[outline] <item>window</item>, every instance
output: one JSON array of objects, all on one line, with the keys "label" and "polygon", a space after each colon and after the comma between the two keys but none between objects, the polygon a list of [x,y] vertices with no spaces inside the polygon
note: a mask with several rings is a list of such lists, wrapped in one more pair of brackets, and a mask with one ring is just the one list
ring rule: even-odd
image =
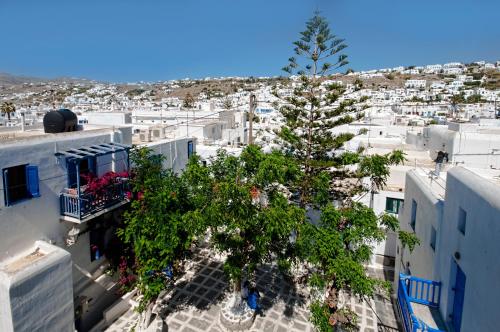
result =
[{"label": "window", "polygon": [[386,212],[395,214],[399,214],[401,208],[402,208],[404,200],[402,199],[393,198],[387,197],[386,200],[386,209],[385,207]]},{"label": "window", "polygon": [[12,205],[20,201],[40,196],[38,174],[38,167],[30,165],[21,165],[3,169],[3,177],[4,193],[5,205],[8,206]]},{"label": "window", "polygon": [[[79,165],[80,185],[84,185],[88,183],[87,182],[84,175],[87,175],[91,174],[96,175],[96,157],[88,157],[87,158],[81,159]],[[77,188],[77,168],[76,166],[78,162],[67,158],[68,183],[68,188]]]},{"label": "window", "polygon": [[193,141],[188,141],[188,158],[189,158],[193,155],[194,151]]},{"label": "window", "polygon": [[458,230],[464,235],[465,235],[466,225],[467,214],[465,210],[463,210],[460,206],[459,210],[458,223]]},{"label": "window", "polygon": [[431,230],[430,245],[433,250],[435,250],[436,242],[436,229],[432,226],[431,225]]},{"label": "window", "polygon": [[414,232],[415,230],[416,219],[417,207],[417,203],[413,198],[412,202],[411,217],[411,219],[410,224],[413,230]]}]

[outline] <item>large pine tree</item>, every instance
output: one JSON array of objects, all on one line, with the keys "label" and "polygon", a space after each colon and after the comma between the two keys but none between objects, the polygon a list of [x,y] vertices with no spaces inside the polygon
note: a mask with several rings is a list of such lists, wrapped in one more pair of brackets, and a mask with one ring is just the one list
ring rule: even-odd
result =
[{"label": "large pine tree", "polygon": [[315,186],[325,181],[326,172],[332,184],[337,176],[345,179],[346,171],[345,167],[339,174],[339,166],[358,161],[352,154],[342,156],[337,152],[350,140],[355,136],[350,133],[342,133],[335,129],[340,126],[350,123],[363,117],[364,104],[365,98],[355,99],[346,94],[346,88],[342,85],[327,81],[331,74],[348,63],[347,56],[343,52],[347,46],[342,39],[332,33],[326,20],[317,13],[306,23],[306,30],[302,32],[299,40],[294,43],[295,56],[290,58],[287,66],[282,69],[295,77],[290,83],[293,87],[292,96],[282,97],[276,89],[274,94],[283,101],[280,111],[285,121],[284,126],[278,131],[278,135],[288,152],[292,154],[303,166],[305,175],[300,185],[300,200],[303,206],[312,203],[319,192]]},{"label": "large pine tree", "polygon": [[[344,290],[360,296],[372,296],[380,282],[368,276],[364,267],[373,254],[373,244],[383,240],[387,230],[396,231],[399,227],[397,218],[387,215],[377,216],[371,208],[357,202],[364,192],[373,193],[384,186],[390,173],[389,166],[404,161],[404,155],[400,150],[384,155],[367,155],[362,148],[355,151],[348,151],[345,146],[356,134],[341,131],[342,126],[363,118],[366,98],[356,98],[347,92],[345,87],[331,80],[331,74],[348,63],[344,51],[347,46],[342,39],[332,33],[326,20],[316,13],[306,24],[299,40],[294,43],[295,57],[291,57],[284,70],[293,76],[289,82],[293,88],[292,94],[283,98],[276,89],[274,94],[283,101],[280,110],[285,122],[276,134],[286,152],[293,157],[304,173],[295,189],[301,206],[314,209],[321,212],[319,220],[310,220],[299,227],[296,245],[298,257],[312,265],[315,272],[310,278],[310,282],[329,294],[325,300],[313,302],[311,319],[319,330],[328,331],[339,322],[346,324],[353,323],[349,310],[338,306],[339,291]],[[402,244],[415,245],[418,241],[411,234],[401,233]]]}]

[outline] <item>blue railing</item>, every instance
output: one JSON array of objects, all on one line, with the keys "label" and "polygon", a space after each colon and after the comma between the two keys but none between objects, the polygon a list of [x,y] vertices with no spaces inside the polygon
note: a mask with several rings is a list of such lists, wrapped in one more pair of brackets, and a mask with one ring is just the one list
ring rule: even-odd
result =
[{"label": "blue railing", "polygon": [[430,327],[420,320],[414,313],[411,302],[417,303],[436,308],[439,308],[440,296],[440,291],[441,283],[439,282],[428,280],[406,275],[401,273],[399,278],[398,297],[398,308],[402,321],[405,332],[429,331],[430,332],[443,332],[443,331]]},{"label": "blue railing", "polygon": [[440,302],[440,289],[441,283],[435,281],[422,279],[417,277],[401,275],[405,277],[404,278],[405,288],[409,297],[410,301],[434,307],[438,307]]},{"label": "blue railing", "polygon": [[109,185],[99,190],[99,193],[81,193],[79,197],[77,193],[66,192],[60,194],[60,203],[61,215],[73,217],[81,220],[97,212],[101,211],[127,199],[128,181],[123,180],[119,182]]}]

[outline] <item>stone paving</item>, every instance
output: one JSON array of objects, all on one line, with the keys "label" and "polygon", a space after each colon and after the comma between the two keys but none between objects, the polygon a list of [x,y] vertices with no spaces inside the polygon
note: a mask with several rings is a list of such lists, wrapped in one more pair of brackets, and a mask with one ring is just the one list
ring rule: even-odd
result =
[{"label": "stone paving", "polygon": [[[218,332],[226,331],[219,319],[220,305],[225,295],[229,293],[228,284],[222,269],[222,262],[205,249],[201,254],[197,256],[187,268],[186,274],[176,282],[175,288],[162,299],[162,309],[159,316],[164,317],[169,332]],[[289,332],[315,331],[308,319],[309,314],[306,287],[297,286],[284,280],[281,274],[273,266],[265,266],[257,272],[257,286],[261,294],[261,304],[264,312],[263,316],[257,316],[252,327],[249,331],[282,332]],[[392,307],[390,297],[386,295],[378,295],[368,302],[351,297],[347,301],[359,316],[360,331],[366,332],[383,331],[399,331]],[[131,309],[110,326],[106,331],[110,332],[129,331],[138,324],[139,315]],[[386,279],[388,275],[382,270],[371,268],[369,272],[373,275]]]}]

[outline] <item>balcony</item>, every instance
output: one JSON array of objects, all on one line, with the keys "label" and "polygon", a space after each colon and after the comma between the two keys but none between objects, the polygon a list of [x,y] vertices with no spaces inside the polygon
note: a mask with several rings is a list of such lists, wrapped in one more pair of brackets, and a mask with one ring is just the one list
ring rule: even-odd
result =
[{"label": "balcony", "polygon": [[129,201],[127,196],[128,188],[128,179],[122,177],[119,181],[100,188],[98,192],[87,192],[83,191],[79,195],[77,189],[66,189],[60,196],[61,215],[77,219],[80,223],[91,217],[95,217],[122,205],[123,205]]},{"label": "balcony", "polygon": [[79,224],[103,214],[129,202],[127,194],[129,185],[129,146],[116,143],[104,143],[97,145],[93,145],[57,152],[55,157],[65,159],[59,163],[66,166],[68,178],[68,187],[63,190],[60,195],[60,211],[62,219]]},{"label": "balcony", "polygon": [[403,327],[405,332],[415,332],[419,331],[438,332],[443,332],[447,331],[439,311],[440,293],[441,283],[435,281],[427,280],[407,275],[400,273],[398,288],[398,313],[401,319]]}]

